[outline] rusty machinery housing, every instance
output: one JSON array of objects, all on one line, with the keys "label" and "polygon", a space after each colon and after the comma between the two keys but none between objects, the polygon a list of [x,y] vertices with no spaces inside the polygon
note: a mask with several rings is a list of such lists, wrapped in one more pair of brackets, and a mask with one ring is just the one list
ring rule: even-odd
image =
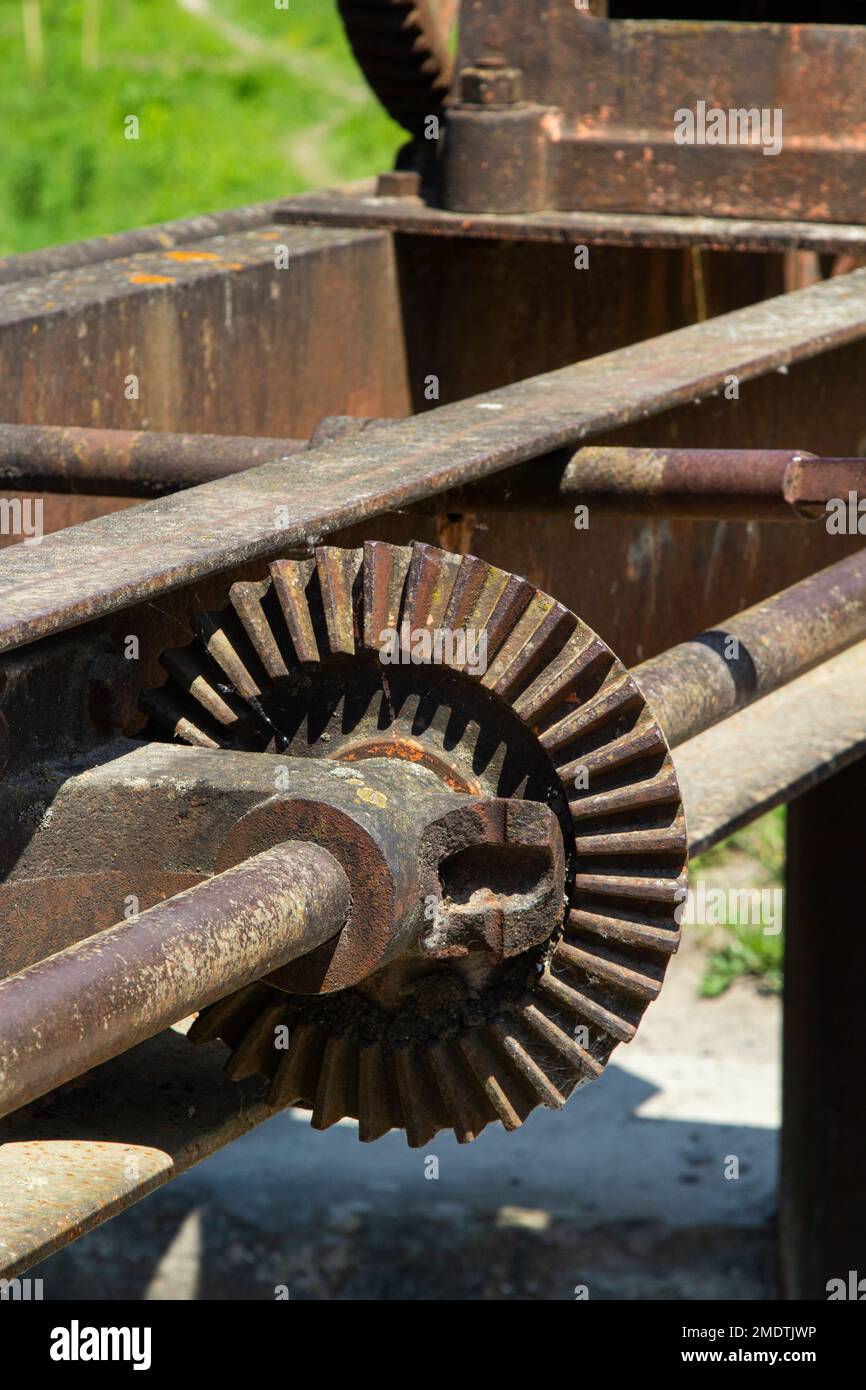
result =
[{"label": "rusty machinery housing", "polygon": [[[0,480],[8,500],[43,502],[46,538],[0,551],[0,1131],[2,1270],[16,1273],[287,1103],[307,1108],[316,1129],[353,1117],[365,1141],[399,1128],[418,1146],[446,1127],[467,1142],[493,1121],[515,1129],[538,1103],[557,1108],[633,1036],[678,944],[688,845],[701,851],[772,806],[789,802],[788,927],[781,1246],[784,1292],[813,1297],[829,1267],[853,1268],[866,1228],[856,1098],[864,1059],[858,997],[866,946],[849,924],[831,941],[815,925],[822,883],[831,883],[837,920],[851,923],[866,744],[866,565],[858,526],[838,535],[816,521],[833,498],[865,494],[866,225],[862,95],[851,77],[866,56],[866,31],[844,9],[805,26],[770,2],[757,19],[658,21],[640,5],[556,5],[547,0],[340,0],[347,32],[371,86],[408,134],[396,168],[367,183],[8,259],[0,269]],[[790,141],[768,158],[757,143],[679,143],[671,119],[701,88],[719,110],[782,109]],[[88,1191],[55,1175],[56,1144],[82,1141],[72,1079],[99,1102]],[[134,1133],[143,1156],[140,1182],[99,1161],[99,1144]],[[38,1207],[25,1178],[34,1165],[52,1173],[56,1198]],[[116,383],[132,368],[148,383],[147,402],[125,400]],[[162,1030],[192,1013],[194,1049]],[[274,244],[289,247],[292,275],[276,268]],[[588,247],[591,274],[576,268],[575,246]]]}]

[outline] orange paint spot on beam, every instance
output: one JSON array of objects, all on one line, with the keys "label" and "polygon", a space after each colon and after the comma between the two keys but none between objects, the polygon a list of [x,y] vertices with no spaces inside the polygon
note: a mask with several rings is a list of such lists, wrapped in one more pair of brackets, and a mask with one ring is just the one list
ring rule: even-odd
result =
[{"label": "orange paint spot on beam", "polygon": [[181,262],[215,261],[220,259],[219,254],[214,252],[192,251],[175,250],[166,253],[166,257]]},{"label": "orange paint spot on beam", "polygon": [[175,283],[175,277],[140,273],[129,276],[129,282],[133,284],[168,284]]}]

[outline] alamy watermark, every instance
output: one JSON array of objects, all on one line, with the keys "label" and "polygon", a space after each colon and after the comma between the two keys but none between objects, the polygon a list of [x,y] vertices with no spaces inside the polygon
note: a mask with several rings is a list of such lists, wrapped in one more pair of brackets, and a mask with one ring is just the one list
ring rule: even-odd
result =
[{"label": "alamy watermark", "polygon": [[381,662],[386,665],[432,664],[458,667],[471,675],[480,676],[487,671],[487,631],[468,628],[412,628],[408,621],[404,621],[399,628],[385,628],[380,632],[378,649]]},{"label": "alamy watermark", "polygon": [[764,156],[778,156],[783,148],[783,112],[781,108],[731,108],[709,107],[706,101],[698,100],[695,109],[679,108],[674,115],[674,140],[679,145],[731,146],[760,146]]},{"label": "alamy watermark", "polygon": [[43,523],[44,502],[42,498],[0,498],[0,535],[23,539],[24,545],[33,545],[40,544],[44,536]]},{"label": "alamy watermark", "polygon": [[694,887],[680,890],[679,906],[675,910],[676,921],[681,925],[744,925],[760,927],[766,936],[776,936],[782,932],[784,894],[782,888],[759,888],[745,889],[709,887],[704,880],[698,880]]}]

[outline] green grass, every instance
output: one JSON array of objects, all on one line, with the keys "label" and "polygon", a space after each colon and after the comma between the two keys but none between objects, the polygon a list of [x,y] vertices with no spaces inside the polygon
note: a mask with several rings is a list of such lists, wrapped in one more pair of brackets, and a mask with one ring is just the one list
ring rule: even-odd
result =
[{"label": "green grass", "polygon": [[700,988],[701,996],[709,998],[718,997],[728,989],[738,977],[749,976],[758,979],[762,992],[779,993],[782,987],[783,935],[767,936],[760,925],[732,923],[725,928],[731,939],[723,948],[710,950]]},{"label": "green grass", "polygon": [[[722,928],[728,939],[724,944],[710,948],[700,990],[703,997],[712,998],[720,996],[740,977],[748,976],[758,980],[761,990],[770,993],[780,992],[783,981],[783,934],[765,935],[762,926],[730,922]],[[689,874],[693,882],[711,870],[723,869],[734,853],[749,855],[763,871],[767,887],[782,887],[784,873],[786,808],[778,808],[708,852],[692,861]]]},{"label": "green grass", "polygon": [[[405,135],[383,112],[365,84],[345,40],[334,0],[290,0],[289,10],[276,9],[272,0],[205,0],[206,15],[191,13],[182,0],[99,0],[97,67],[86,67],[81,53],[85,0],[27,0],[42,15],[44,67],[41,77],[28,63],[23,24],[24,0],[0,0],[0,139],[4,153],[0,175],[0,255],[293,193],[307,187],[360,177],[390,166]],[[124,139],[124,117],[139,117],[140,139]]]}]

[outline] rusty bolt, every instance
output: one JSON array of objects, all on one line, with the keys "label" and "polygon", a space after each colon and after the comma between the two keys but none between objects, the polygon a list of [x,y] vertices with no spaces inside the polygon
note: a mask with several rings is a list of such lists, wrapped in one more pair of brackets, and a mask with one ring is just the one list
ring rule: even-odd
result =
[{"label": "rusty bolt", "polygon": [[482,58],[473,66],[462,69],[460,75],[460,93],[462,104],[482,106],[505,106],[520,103],[523,95],[523,74],[520,68],[507,65],[502,58]]}]

